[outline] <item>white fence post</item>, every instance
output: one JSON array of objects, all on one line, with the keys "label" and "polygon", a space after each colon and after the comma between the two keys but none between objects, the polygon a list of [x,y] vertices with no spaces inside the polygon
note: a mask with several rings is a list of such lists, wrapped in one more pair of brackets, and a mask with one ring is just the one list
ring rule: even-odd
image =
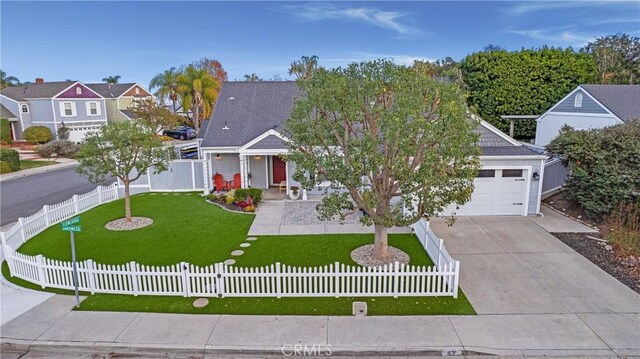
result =
[{"label": "white fence post", "polygon": [[397,261],[395,262],[394,263],[394,270],[393,279],[394,283],[393,290],[393,297],[396,298],[398,297],[399,277],[399,262]]},{"label": "white fence post", "polygon": [[275,266],[275,270],[276,274],[275,273],[276,287],[276,292],[277,298],[281,298],[282,293],[281,282],[282,281],[281,274],[281,264],[280,262],[276,262]]},{"label": "white fence post", "polygon": [[48,205],[44,205],[42,210],[44,215],[46,227],[48,227],[51,225],[49,215],[49,207]]},{"label": "white fence post", "polygon": [[440,272],[440,268],[442,257],[443,239],[439,238],[438,253],[437,267]]},{"label": "white fence post", "polygon": [[24,227],[24,219],[25,218],[21,217],[18,220],[18,225],[20,226],[20,230],[22,239],[20,243],[16,248],[18,247],[25,242],[26,242],[27,239]]},{"label": "white fence post", "polygon": [[340,282],[341,284],[342,277],[339,275],[340,271],[340,263],[335,261],[334,266],[334,275],[332,279],[335,280],[334,285],[334,292],[335,298],[339,298],[340,297],[341,289]]},{"label": "white fence post", "polygon": [[132,289],[134,296],[138,296],[139,292],[138,273],[139,272],[138,265],[135,261],[131,261],[129,264],[129,270],[131,278],[132,288]]},{"label": "white fence post", "polygon": [[189,297],[190,295],[190,281],[189,268],[187,263],[185,262],[181,262],[180,266],[181,266],[183,273],[182,279],[183,281],[183,288],[184,294],[183,292],[183,297]]},{"label": "white fence post", "polygon": [[203,195],[207,195],[208,194],[209,184],[208,165],[206,158],[208,156],[204,155],[205,158],[202,163],[203,169],[203,187],[204,187],[203,191]]},{"label": "white fence post", "polygon": [[96,289],[95,272],[95,265],[93,260],[89,259],[90,260],[85,261],[86,265],[87,276],[88,280],[89,290],[91,294],[95,294]]},{"label": "white fence post", "polygon": [[74,205],[74,214],[78,214],[80,212],[79,208],[78,197],[77,195],[73,195],[72,200],[72,201]]},{"label": "white fence post", "polygon": [[225,267],[224,263],[216,263],[214,266],[215,272],[216,290],[218,298],[223,298],[225,295],[225,291],[226,289],[224,283],[224,279]]},{"label": "white fence post", "polygon": [[460,276],[459,270],[459,266],[460,262],[456,260],[454,266],[454,270],[453,289],[453,298],[458,298],[459,280],[459,274]]},{"label": "white fence post", "polygon": [[102,204],[102,186],[98,186],[96,189],[98,196],[98,203],[99,205]]},{"label": "white fence post", "polygon": [[44,267],[44,263],[43,256],[41,255],[37,255],[36,258],[37,269],[38,275],[38,283],[40,284],[41,288],[45,288],[47,283],[45,270]]}]

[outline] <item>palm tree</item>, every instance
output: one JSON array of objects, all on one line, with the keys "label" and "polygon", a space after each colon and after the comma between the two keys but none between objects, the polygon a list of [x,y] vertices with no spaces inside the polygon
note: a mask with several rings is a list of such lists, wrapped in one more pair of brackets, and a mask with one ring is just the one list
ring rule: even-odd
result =
[{"label": "palm tree", "polygon": [[204,69],[198,69],[191,65],[176,77],[178,85],[177,91],[180,95],[182,106],[185,112],[192,110],[193,114],[194,129],[197,131],[199,126],[200,117],[206,118],[210,116],[214,104],[220,88],[220,84]]},{"label": "palm tree", "polygon": [[150,89],[158,88],[155,94],[162,103],[167,99],[171,100],[174,114],[177,110],[177,103],[179,98],[177,78],[179,74],[175,67],[171,67],[171,68],[163,72],[158,74],[151,79],[150,86],[149,84]]},{"label": "palm tree", "polygon": [[302,56],[301,60],[292,62],[288,71],[289,75],[295,75],[297,79],[303,78],[308,79],[312,76],[314,71],[318,68],[318,56],[314,55],[310,57],[306,56]]},{"label": "palm tree", "polygon": [[20,83],[19,79],[13,76],[7,76],[6,72],[0,70],[0,88],[15,86],[19,85]]},{"label": "palm tree", "polygon": [[102,79],[102,81],[111,84],[116,84],[120,81],[118,80],[122,77],[120,75],[117,75],[113,76],[109,76]]},{"label": "palm tree", "polygon": [[251,73],[253,74],[245,74],[244,77],[245,81],[252,82],[263,81],[263,79],[259,77],[256,73]]}]

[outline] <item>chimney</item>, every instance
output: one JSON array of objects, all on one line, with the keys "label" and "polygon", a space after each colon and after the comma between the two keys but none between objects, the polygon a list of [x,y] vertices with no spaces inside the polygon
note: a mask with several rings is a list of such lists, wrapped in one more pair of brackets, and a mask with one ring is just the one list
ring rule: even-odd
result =
[{"label": "chimney", "polygon": [[42,78],[36,78],[35,81],[36,84],[42,84],[44,83],[44,79]]}]

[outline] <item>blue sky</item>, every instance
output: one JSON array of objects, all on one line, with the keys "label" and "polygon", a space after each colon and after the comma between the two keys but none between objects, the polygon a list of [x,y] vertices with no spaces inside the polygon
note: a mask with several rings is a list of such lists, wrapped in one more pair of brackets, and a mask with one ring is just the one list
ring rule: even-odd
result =
[{"label": "blue sky", "polygon": [[620,1],[474,2],[158,2],[0,2],[0,67],[23,81],[41,77],[48,81],[71,79],[95,83],[109,75],[122,75],[122,82],[139,82],[146,85],[155,74],[173,66],[179,66],[205,56],[220,60],[232,80],[254,72],[267,80],[276,74],[286,78],[289,63],[303,55],[319,55],[321,65],[332,67],[360,60],[387,57],[401,63],[410,63],[415,59],[436,59],[450,56],[458,60],[490,43],[510,50],[548,45],[579,48],[595,37],[620,32],[640,37],[640,1]]}]

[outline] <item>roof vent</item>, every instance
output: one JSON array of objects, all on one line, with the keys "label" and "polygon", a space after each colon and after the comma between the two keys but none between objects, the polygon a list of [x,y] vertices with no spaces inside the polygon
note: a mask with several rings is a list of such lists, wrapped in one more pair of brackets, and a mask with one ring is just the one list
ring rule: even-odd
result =
[{"label": "roof vent", "polygon": [[231,100],[235,100],[236,99],[232,96],[227,99]]},{"label": "roof vent", "polygon": [[227,124],[227,121],[225,121],[224,127],[221,129],[225,130],[229,130],[229,128]]}]

